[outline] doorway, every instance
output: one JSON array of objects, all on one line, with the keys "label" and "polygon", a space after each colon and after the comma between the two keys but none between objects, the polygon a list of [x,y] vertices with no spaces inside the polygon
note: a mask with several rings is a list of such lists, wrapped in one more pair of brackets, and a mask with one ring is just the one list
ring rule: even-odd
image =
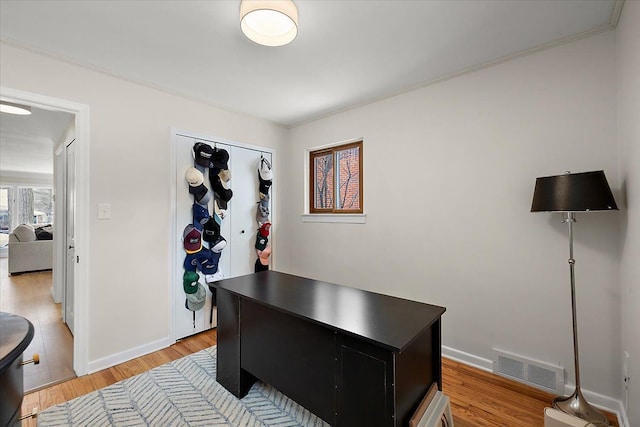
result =
[{"label": "doorway", "polygon": [[[54,224],[54,256],[53,267],[47,287],[50,295],[60,306],[61,317],[68,317],[62,307],[71,293],[73,300],[72,310],[73,324],[72,354],[73,364],[71,371],[79,376],[88,373],[88,289],[90,285],[88,256],[89,170],[89,132],[88,123],[89,111],[88,106],[64,100],[8,88],[0,87],[0,96],[2,100],[29,106],[38,109],[69,114],[75,127],[75,133],[69,138],[59,135],[64,141],[59,145],[54,157],[55,164],[64,158],[64,167],[57,163],[54,169],[54,187],[57,200]],[[68,257],[68,243],[66,237],[66,218],[67,204],[60,194],[66,194],[66,172],[67,146],[74,140],[73,149],[75,164],[73,171],[74,182],[73,201],[75,206],[73,220],[74,228],[73,257]],[[74,259],[73,274],[69,275],[64,274],[68,258]],[[25,351],[25,359],[31,355]],[[71,333],[65,323],[65,328]],[[65,289],[65,280],[67,288],[68,293]]]},{"label": "doorway", "polygon": [[0,176],[1,220],[0,233],[7,236],[7,243],[0,266],[0,310],[26,317],[34,325],[34,337],[25,353],[25,358],[29,359],[36,354],[40,357],[40,365],[27,365],[24,369],[24,390],[31,391],[75,377],[73,366],[73,336],[65,321],[65,298],[60,299],[54,283],[58,280],[64,281],[66,275],[65,266],[56,265],[54,258],[54,245],[60,237],[54,231],[60,230],[59,221],[64,221],[65,216],[73,217],[73,207],[62,205],[68,192],[64,183],[54,177],[59,166],[53,149],[59,144],[63,152],[75,130],[75,114],[33,107],[29,116],[19,116],[3,113],[0,117]]}]

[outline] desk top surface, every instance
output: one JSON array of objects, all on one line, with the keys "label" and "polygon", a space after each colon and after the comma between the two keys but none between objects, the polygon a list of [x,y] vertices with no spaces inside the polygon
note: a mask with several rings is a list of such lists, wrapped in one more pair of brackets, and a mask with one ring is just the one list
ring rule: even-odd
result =
[{"label": "desk top surface", "polygon": [[267,271],[223,280],[217,283],[218,287],[237,295],[327,327],[370,341],[397,352],[404,350],[418,335],[439,319],[446,309],[442,307],[356,289],[274,271]]}]

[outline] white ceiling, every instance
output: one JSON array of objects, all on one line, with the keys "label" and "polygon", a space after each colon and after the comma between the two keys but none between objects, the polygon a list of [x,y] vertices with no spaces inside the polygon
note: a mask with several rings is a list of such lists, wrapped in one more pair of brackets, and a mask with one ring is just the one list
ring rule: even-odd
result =
[{"label": "white ceiling", "polygon": [[166,91],[289,126],[388,96],[549,44],[574,38],[615,26],[621,0],[547,0],[367,1],[295,0],[299,13],[299,35],[289,46],[269,48],[254,44],[241,34],[239,26],[239,0],[199,1],[56,1],[0,1],[0,39],[60,57],[67,60]]},{"label": "white ceiling", "polygon": [[73,115],[69,113],[32,108],[32,114],[27,116],[0,113],[0,172],[6,177],[22,176],[26,174],[34,174],[51,175],[53,171],[53,157],[54,145],[72,120]]}]

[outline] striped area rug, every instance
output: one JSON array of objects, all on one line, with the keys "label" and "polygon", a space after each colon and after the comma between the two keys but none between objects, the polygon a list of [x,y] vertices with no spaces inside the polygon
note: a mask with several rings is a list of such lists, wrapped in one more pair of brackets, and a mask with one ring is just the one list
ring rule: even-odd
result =
[{"label": "striped area rug", "polygon": [[55,426],[157,426],[161,427],[186,426],[276,426],[280,427],[299,426],[324,427],[329,425],[269,385],[257,382],[243,399],[238,399],[216,382],[216,348],[212,347],[182,358],[67,402],[48,408],[37,415],[38,426],[44,427]]}]

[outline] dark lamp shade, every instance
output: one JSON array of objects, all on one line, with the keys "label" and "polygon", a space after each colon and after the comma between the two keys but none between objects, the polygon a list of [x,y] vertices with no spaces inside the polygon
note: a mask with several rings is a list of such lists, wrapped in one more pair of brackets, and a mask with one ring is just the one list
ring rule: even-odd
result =
[{"label": "dark lamp shade", "polygon": [[617,210],[618,208],[603,171],[593,171],[591,172],[577,173],[573,174],[569,173],[561,175],[537,178],[534,191],[531,212],[551,212],[556,211],[563,212],[596,211]]}]

